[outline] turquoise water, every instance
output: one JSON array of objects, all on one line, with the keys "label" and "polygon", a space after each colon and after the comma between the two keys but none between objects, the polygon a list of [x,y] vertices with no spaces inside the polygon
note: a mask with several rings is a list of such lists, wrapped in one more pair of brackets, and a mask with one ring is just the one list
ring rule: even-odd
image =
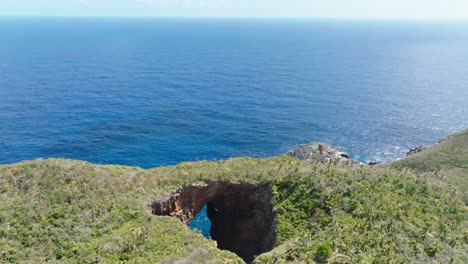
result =
[{"label": "turquoise water", "polygon": [[111,163],[149,167],[174,164],[188,160],[215,160],[238,156],[265,157],[284,153],[296,145],[309,141],[325,141],[339,146],[361,161],[386,160],[401,157],[410,146],[422,143],[432,143],[449,133],[468,127],[468,24],[460,23],[276,20],[151,19],[47,18],[0,18],[0,164],[42,157],[60,157],[86,160],[97,163]]},{"label": "turquoise water", "polygon": [[211,237],[210,232],[211,226],[211,222],[208,217],[207,212],[207,206],[205,205],[195,216],[192,220],[189,225],[189,228],[196,230],[198,230],[204,237],[209,238]]}]

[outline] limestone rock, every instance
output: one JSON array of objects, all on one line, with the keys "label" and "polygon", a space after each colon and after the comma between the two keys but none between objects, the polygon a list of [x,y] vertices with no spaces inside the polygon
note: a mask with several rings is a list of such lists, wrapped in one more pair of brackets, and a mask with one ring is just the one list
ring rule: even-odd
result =
[{"label": "limestone rock", "polygon": [[241,184],[219,182],[201,183],[178,190],[151,204],[153,214],[179,218],[183,223],[188,224],[204,205],[207,204],[207,215],[211,222],[210,234],[213,240],[216,240],[219,248],[231,251],[243,258],[247,263],[251,263],[255,257],[272,249],[276,242],[276,215],[271,201],[272,191],[269,185]]},{"label": "limestone rock", "polygon": [[330,160],[337,161],[344,161],[349,160],[349,154],[333,146],[328,144],[315,142],[305,144],[301,145],[287,153],[290,156],[309,162],[319,162],[324,163]]}]

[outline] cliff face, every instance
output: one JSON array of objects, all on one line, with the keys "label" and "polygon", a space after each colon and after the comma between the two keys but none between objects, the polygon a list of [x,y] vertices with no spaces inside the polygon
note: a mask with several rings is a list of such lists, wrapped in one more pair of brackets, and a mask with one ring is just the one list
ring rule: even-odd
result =
[{"label": "cliff face", "polygon": [[187,225],[206,203],[208,216],[211,222],[211,228],[210,232],[212,239],[217,241],[218,247],[235,253],[247,262],[251,262],[256,256],[272,249],[276,241],[276,218],[271,201],[272,194],[270,187],[266,185],[242,184],[217,182],[213,183],[203,183],[190,186],[179,190],[151,204],[153,214],[176,217]]}]

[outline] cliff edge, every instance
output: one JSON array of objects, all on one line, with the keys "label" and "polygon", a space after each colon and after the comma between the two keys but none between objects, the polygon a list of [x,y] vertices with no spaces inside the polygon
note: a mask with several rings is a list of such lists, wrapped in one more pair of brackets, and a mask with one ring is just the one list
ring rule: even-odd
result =
[{"label": "cliff edge", "polygon": [[[352,162],[327,162],[311,159],[300,150],[293,156],[304,156],[308,162],[285,155],[265,159],[237,158],[215,162],[187,162],[172,166],[146,170],[135,167],[108,165],[96,165],[80,161],[61,159],[36,160],[0,166],[0,262],[5,263],[208,263],[444,263],[468,263],[467,245],[468,215],[465,193],[468,167],[468,130],[450,136],[434,146],[396,162],[374,166],[365,166]],[[211,239],[206,239],[199,232],[188,229],[187,224],[203,205],[207,205],[212,226]],[[313,149],[340,159],[345,157],[337,151],[329,151],[327,146],[314,145]]]}]

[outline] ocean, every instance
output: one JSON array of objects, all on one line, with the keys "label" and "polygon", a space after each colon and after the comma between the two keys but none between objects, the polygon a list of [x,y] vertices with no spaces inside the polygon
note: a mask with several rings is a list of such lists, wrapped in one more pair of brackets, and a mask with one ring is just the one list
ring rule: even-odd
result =
[{"label": "ocean", "polygon": [[132,165],[147,168],[174,164],[184,161],[217,160],[240,156],[267,157],[282,154],[299,144],[314,141],[328,142],[350,153],[351,157],[363,162],[392,160],[402,157],[411,146],[418,144],[433,144],[448,134],[468,127],[468,22],[417,22],[310,20],[238,19],[23,18],[0,18],[0,164],[39,158],[57,157],[84,160],[96,163]]}]

